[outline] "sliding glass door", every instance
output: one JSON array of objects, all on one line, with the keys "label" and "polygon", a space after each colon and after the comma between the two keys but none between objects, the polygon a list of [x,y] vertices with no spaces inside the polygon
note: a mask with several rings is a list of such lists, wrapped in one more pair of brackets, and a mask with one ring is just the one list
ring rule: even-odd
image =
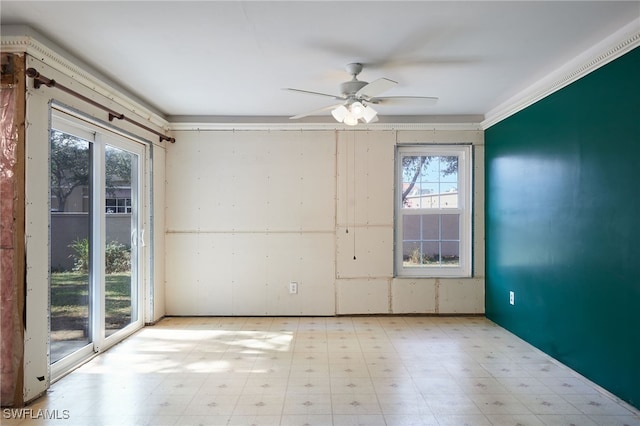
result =
[{"label": "sliding glass door", "polygon": [[117,146],[105,144],[104,191],[105,203],[104,212],[105,234],[104,245],[105,263],[104,278],[105,289],[103,293],[104,309],[104,335],[108,337],[136,322],[139,316],[138,307],[138,261],[139,257],[138,242],[142,238],[139,223],[138,171],[140,159],[138,155],[125,149],[121,144]]},{"label": "sliding glass door", "polygon": [[51,201],[50,224],[50,352],[51,376],[54,380],[90,356],[105,349],[142,325],[141,297],[143,247],[143,195],[145,145],[111,132],[105,128],[58,111],[53,110],[50,138],[50,187]]},{"label": "sliding glass door", "polygon": [[54,363],[91,344],[92,340],[90,322],[92,310],[90,273],[91,207],[91,188],[90,175],[92,164],[93,143],[85,138],[89,135],[77,132],[76,135],[63,131],[53,129],[50,138],[50,192],[51,196],[50,231],[51,268],[50,281],[50,362]]}]

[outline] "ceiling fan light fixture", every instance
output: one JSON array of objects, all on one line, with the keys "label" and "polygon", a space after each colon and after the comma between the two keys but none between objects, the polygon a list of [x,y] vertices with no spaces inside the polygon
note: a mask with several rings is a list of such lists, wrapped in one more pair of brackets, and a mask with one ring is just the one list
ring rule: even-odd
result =
[{"label": "ceiling fan light fixture", "polygon": [[343,123],[350,126],[354,126],[358,124],[359,120],[361,120],[367,123],[377,121],[377,111],[370,107],[365,105],[359,101],[355,101],[347,106],[345,105],[341,105],[335,108],[331,112],[332,116],[339,122]]},{"label": "ceiling fan light fixture", "polygon": [[357,125],[358,121],[358,117],[354,115],[352,111],[344,105],[340,105],[334,109],[331,112],[336,121],[352,126]]},{"label": "ceiling fan light fixture", "polygon": [[350,109],[351,114],[358,119],[363,117],[364,111],[365,111],[365,107],[361,102],[357,101],[356,101],[351,104]]},{"label": "ceiling fan light fixture", "polygon": [[351,114],[348,114],[344,119],[343,123],[350,126],[354,126],[358,124],[358,118]]},{"label": "ceiling fan light fixture", "polygon": [[348,115],[349,115],[349,110],[343,105],[341,105],[331,111],[334,118],[339,122],[343,122]]},{"label": "ceiling fan light fixture", "polygon": [[377,118],[377,111],[373,109],[373,108],[369,106],[365,106],[363,109],[362,118],[366,123],[369,123],[373,121],[377,121],[378,120],[373,120]]}]

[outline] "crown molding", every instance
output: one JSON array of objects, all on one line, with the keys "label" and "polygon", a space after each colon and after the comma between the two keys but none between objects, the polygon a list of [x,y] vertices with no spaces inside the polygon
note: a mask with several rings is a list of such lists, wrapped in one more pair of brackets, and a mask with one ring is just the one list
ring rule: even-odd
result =
[{"label": "crown molding", "polygon": [[486,129],[570,84],[632,50],[640,45],[640,16],[627,25],[576,57],[543,79],[527,88],[495,108],[485,114],[485,118],[481,123],[482,128]]},{"label": "crown molding", "polygon": [[117,83],[109,82],[107,78],[92,70],[88,70],[89,66],[78,65],[81,61],[69,55],[61,54],[64,50],[49,41],[28,27],[22,26],[3,26],[0,41],[0,51],[8,53],[25,53],[40,61],[91,90],[116,103],[127,110],[136,114],[151,123],[163,128],[168,127],[168,122],[165,117],[115,87]]},{"label": "crown molding", "polygon": [[306,123],[292,123],[276,122],[266,120],[262,122],[173,122],[169,124],[169,130],[174,131],[291,131],[324,131],[328,130],[345,131],[392,131],[405,130],[428,131],[481,131],[482,128],[479,122],[471,123],[459,123],[433,122],[411,123],[396,122],[368,124],[359,124],[355,126],[350,126],[339,123],[320,122]]}]

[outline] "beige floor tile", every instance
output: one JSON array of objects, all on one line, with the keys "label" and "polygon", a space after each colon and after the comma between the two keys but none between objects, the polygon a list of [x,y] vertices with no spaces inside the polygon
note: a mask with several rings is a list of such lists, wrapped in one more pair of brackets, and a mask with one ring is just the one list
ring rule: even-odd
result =
[{"label": "beige floor tile", "polygon": [[381,415],[377,415],[365,414],[357,415],[351,414],[347,415],[341,414],[334,414],[333,419],[333,426],[387,426],[386,424],[385,417]]},{"label": "beige floor tile", "polygon": [[333,413],[332,408],[332,401],[331,394],[327,393],[325,394],[301,395],[288,395],[285,401],[283,409],[283,415],[330,415]]},{"label": "beige floor tile", "polygon": [[281,419],[280,426],[298,426],[302,425],[311,426],[324,426],[331,425],[333,421],[331,413],[327,415],[305,414],[300,415],[298,414],[291,415],[287,414],[284,414]]},{"label": "beige floor tile", "polygon": [[479,408],[472,399],[464,395],[423,395],[424,398],[431,411],[438,419],[443,418],[448,418],[452,415],[481,415],[482,413]]},{"label": "beige floor tile", "polygon": [[387,426],[437,426],[440,424],[437,420],[434,415],[420,415],[403,414],[399,415],[383,415]]},{"label": "beige floor tile", "polygon": [[557,394],[520,394],[515,396],[533,413],[537,415],[560,414],[581,414],[581,411]]},{"label": "beige floor tile", "polygon": [[510,394],[486,394],[470,394],[469,396],[476,404],[483,414],[489,415],[490,414],[498,415],[515,414],[533,414],[523,403],[514,396]]},{"label": "beige floor tile", "polygon": [[488,419],[493,426],[512,426],[516,425],[523,426],[544,426],[544,424],[539,418],[534,415],[520,414],[492,414],[487,416]]},{"label": "beige floor tile", "polygon": [[490,421],[484,415],[462,414],[453,414],[449,415],[438,416],[437,419],[440,426],[491,426]]},{"label": "beige floor tile", "polygon": [[331,395],[332,409],[334,414],[343,415],[378,415],[382,414],[381,408],[377,396],[374,394],[363,393],[353,394],[348,394],[332,393]]},{"label": "beige floor tile", "polygon": [[387,394],[383,396],[379,396],[379,402],[382,412],[385,416],[392,415],[432,415],[432,412],[420,393],[408,394],[410,393],[403,393],[401,394]]}]

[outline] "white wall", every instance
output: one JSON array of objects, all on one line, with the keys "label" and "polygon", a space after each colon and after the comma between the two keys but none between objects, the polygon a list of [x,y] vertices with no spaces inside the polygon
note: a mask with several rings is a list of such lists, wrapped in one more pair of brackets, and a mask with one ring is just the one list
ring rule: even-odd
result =
[{"label": "white wall", "polygon": [[[304,132],[201,131],[176,133],[177,143],[169,147],[167,154],[167,230],[166,297],[167,315],[329,315],[335,312],[334,282],[335,278],[334,238],[335,218],[335,142],[333,132]],[[299,282],[299,294],[288,294],[289,281]]]},{"label": "white wall", "polygon": [[[310,315],[416,313],[484,313],[483,132],[476,130],[248,130],[195,130],[175,131],[176,143],[167,147],[166,168],[166,314],[171,315]],[[393,257],[394,241],[394,153],[398,143],[474,143],[475,149],[474,279],[407,279],[394,277]],[[299,294],[288,294],[289,281],[299,282]]]}]

